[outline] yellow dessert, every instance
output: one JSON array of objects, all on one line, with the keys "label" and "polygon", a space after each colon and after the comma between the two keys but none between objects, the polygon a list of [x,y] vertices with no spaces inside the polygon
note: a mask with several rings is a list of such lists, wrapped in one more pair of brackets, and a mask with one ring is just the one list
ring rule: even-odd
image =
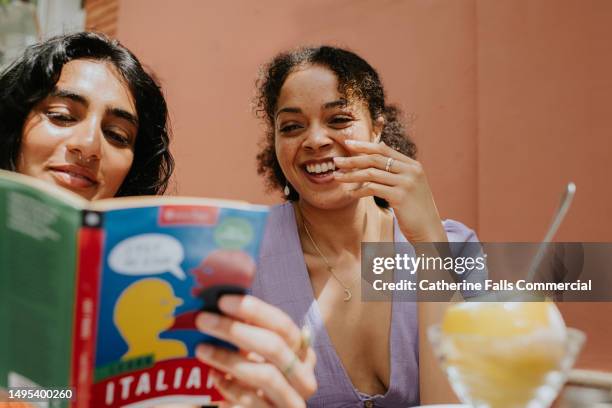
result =
[{"label": "yellow dessert", "polygon": [[449,378],[456,392],[477,406],[485,406],[496,408],[525,407],[529,401],[533,399],[537,391],[546,381],[547,376],[559,370],[564,353],[566,330],[564,322],[554,303],[546,302],[520,303],[521,302],[477,303],[458,303],[447,310],[441,326],[443,338],[442,350]]},{"label": "yellow dessert", "polygon": [[541,329],[549,330],[563,337],[565,333],[565,326],[562,316],[553,302],[463,302],[450,307],[446,312],[442,324],[442,330],[444,334],[465,334],[500,337],[504,337],[529,334]]}]

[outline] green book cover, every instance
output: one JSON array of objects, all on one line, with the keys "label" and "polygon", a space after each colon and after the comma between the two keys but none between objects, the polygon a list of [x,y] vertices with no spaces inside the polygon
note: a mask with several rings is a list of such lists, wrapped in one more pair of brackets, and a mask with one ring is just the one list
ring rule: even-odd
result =
[{"label": "green book cover", "polygon": [[209,368],[195,359],[195,347],[202,342],[233,347],[195,330],[194,319],[199,310],[217,311],[216,302],[221,293],[246,293],[251,282],[267,217],[267,208],[238,202],[174,197],[139,197],[104,200],[90,203],[69,192],[23,175],[0,170],[0,388],[19,387],[72,388],[73,400],[48,400],[51,407],[100,407],[139,406],[181,402],[203,405],[222,399],[208,379]]},{"label": "green book cover", "polygon": [[58,387],[69,386],[75,281],[77,250],[77,233],[81,224],[81,207],[85,202],[68,194],[55,194],[43,184],[3,172],[0,178],[0,323],[0,386],[52,385]]}]

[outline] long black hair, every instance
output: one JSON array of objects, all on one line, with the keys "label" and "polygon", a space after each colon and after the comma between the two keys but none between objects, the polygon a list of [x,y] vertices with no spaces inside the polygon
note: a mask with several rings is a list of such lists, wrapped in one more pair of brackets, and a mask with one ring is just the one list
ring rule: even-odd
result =
[{"label": "long black hair", "polygon": [[0,168],[15,171],[17,158],[19,154],[24,123],[33,107],[53,90],[60,76],[62,68],[68,62],[79,59],[101,60],[113,64],[127,84],[135,101],[139,124],[134,149],[134,158],[131,168],[119,190],[117,196],[162,194],[166,189],[174,167],[174,161],[169,149],[169,131],[167,106],[159,85],[143,68],[137,58],[126,48],[117,41],[109,38],[102,34],[90,32],[80,32],[75,34],[61,35],[28,47],[22,55],[0,74]]},{"label": "long black hair", "polygon": [[[287,185],[291,193],[285,198],[293,201],[299,198],[297,191],[287,182],[276,156],[274,139],[275,113],[281,89],[286,79],[295,69],[309,65],[319,65],[330,69],[337,76],[339,87],[338,91],[349,100],[357,98],[366,104],[373,121],[382,116],[384,120],[384,126],[381,135],[381,141],[411,158],[416,158],[416,146],[407,135],[405,126],[401,119],[401,111],[395,106],[386,104],[384,89],[378,74],[374,68],[358,55],[345,49],[328,46],[318,47],[305,47],[278,54],[267,64],[262,67],[256,83],[257,93],[254,103],[256,115],[266,123],[266,132],[261,149],[257,156],[258,174],[263,175],[269,188],[281,190]],[[383,199],[375,197],[376,202],[379,206],[388,207],[388,203]]]}]

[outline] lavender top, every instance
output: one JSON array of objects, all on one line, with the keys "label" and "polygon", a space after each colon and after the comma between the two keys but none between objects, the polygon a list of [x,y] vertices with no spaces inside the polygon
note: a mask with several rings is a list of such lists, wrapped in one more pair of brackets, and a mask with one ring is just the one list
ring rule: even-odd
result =
[{"label": "lavender top", "polygon": [[[360,392],[353,386],[328,335],[312,290],[295,220],[294,210],[290,202],[272,208],[262,244],[259,262],[253,288],[254,295],[285,311],[299,327],[306,325],[310,328],[313,335],[313,347],[317,355],[317,363],[315,370],[319,390],[308,401],[308,406],[329,408],[344,407],[406,407],[419,404],[418,351],[418,327],[416,302],[394,301],[392,305],[390,352],[392,357],[389,387],[385,395],[367,395]],[[459,222],[446,220],[444,226],[450,242],[476,242],[477,238],[474,232]],[[395,242],[406,242],[395,220],[394,236]]]}]

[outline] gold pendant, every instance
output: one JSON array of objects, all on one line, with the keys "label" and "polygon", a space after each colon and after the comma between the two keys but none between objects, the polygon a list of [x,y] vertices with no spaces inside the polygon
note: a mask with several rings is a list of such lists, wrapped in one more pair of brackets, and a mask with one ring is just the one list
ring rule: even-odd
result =
[{"label": "gold pendant", "polygon": [[349,289],[345,288],[344,291],[346,295],[346,297],[342,300],[345,302],[347,302],[351,300],[352,296],[351,291],[350,293]]}]

